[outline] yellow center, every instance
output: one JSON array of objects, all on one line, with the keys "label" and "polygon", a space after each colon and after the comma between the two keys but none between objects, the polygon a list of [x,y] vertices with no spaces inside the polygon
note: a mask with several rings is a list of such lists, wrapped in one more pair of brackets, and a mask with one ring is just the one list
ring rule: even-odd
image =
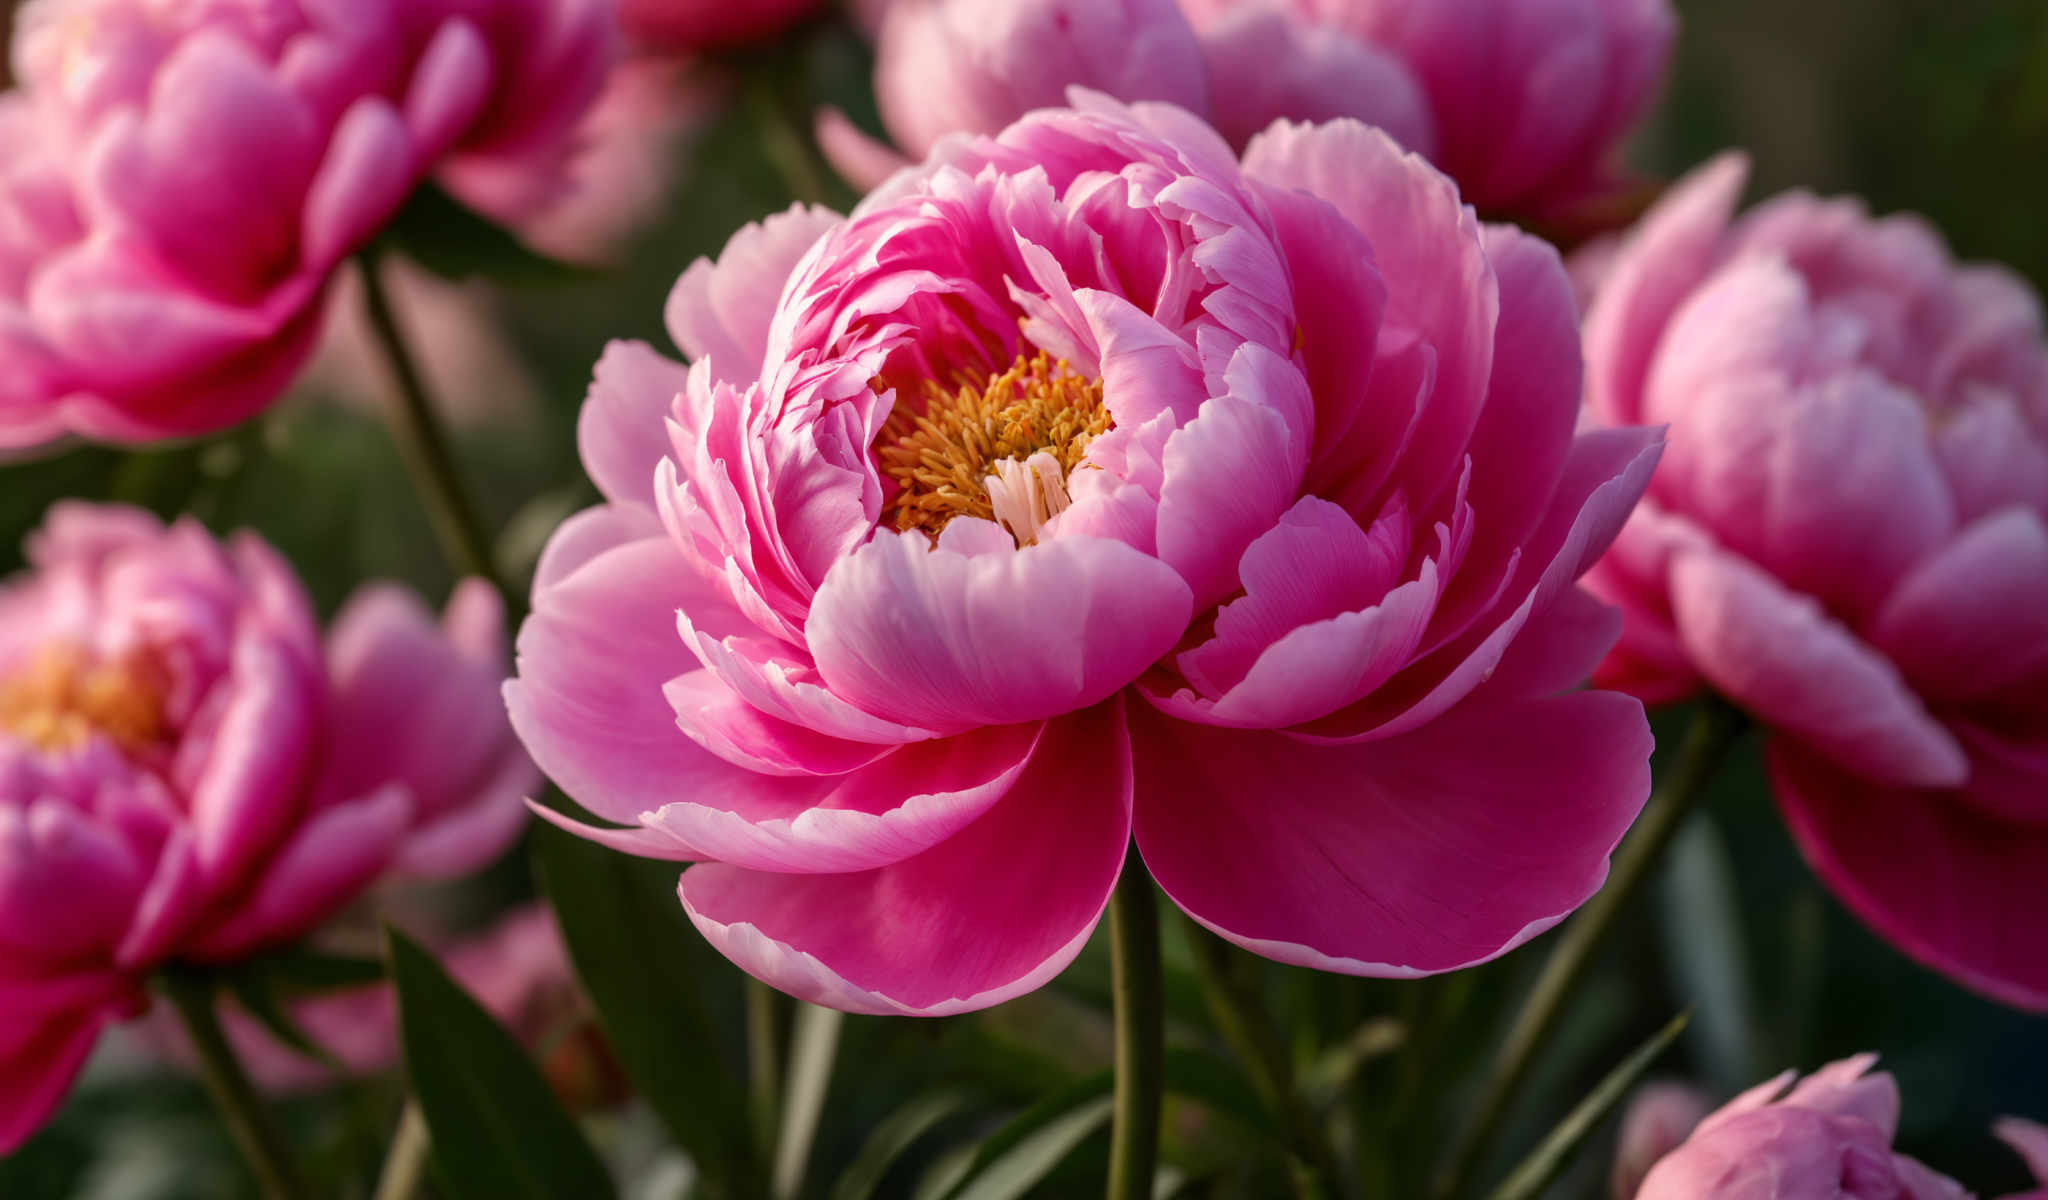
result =
[{"label": "yellow center", "polygon": [[0,682],[0,729],[48,753],[75,750],[97,733],[130,754],[158,747],[168,739],[159,672],[142,657],[103,663],[76,646],[58,645],[44,649]]},{"label": "yellow center", "polygon": [[927,382],[922,413],[900,399],[875,444],[880,467],[901,488],[884,509],[883,518],[900,530],[918,529],[935,536],[955,517],[968,516],[999,521],[1024,545],[1035,538],[1038,526],[1067,505],[1064,481],[1081,463],[1091,439],[1113,427],[1099,380],[1089,380],[1041,352],[978,384],[962,378],[951,393],[936,381]]}]

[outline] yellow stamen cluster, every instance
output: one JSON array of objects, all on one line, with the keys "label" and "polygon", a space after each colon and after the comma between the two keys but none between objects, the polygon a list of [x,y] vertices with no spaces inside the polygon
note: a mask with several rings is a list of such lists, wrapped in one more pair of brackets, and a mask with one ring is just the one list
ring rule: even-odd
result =
[{"label": "yellow stamen cluster", "polygon": [[97,733],[131,754],[159,747],[168,739],[160,682],[148,664],[140,659],[102,663],[78,647],[63,645],[46,648],[0,682],[0,729],[46,752],[64,752],[80,747]]},{"label": "yellow stamen cluster", "polygon": [[962,378],[951,392],[936,381],[927,382],[922,413],[900,396],[874,447],[882,470],[901,487],[883,511],[883,520],[900,530],[919,529],[936,536],[953,517],[966,516],[995,519],[986,481],[1006,459],[1023,462],[1041,451],[1052,456],[1068,476],[1081,462],[1091,439],[1113,427],[1100,381],[1087,379],[1042,352],[1031,358],[1020,356],[1009,369],[980,383]]}]

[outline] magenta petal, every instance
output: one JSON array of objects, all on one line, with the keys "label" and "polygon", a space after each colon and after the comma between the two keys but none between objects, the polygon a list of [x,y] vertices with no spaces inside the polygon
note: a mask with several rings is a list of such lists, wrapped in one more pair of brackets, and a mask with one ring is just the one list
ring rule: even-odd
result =
[{"label": "magenta petal", "polygon": [[440,25],[416,64],[404,103],[406,123],[424,163],[437,158],[465,135],[488,100],[493,81],[492,51],[474,25],[457,17]]},{"label": "magenta petal", "polygon": [[1613,693],[1581,692],[1557,697],[1465,705],[1402,737],[1360,744],[1319,747],[1276,732],[1238,732],[1191,726],[1134,708],[1131,723],[1139,779],[1134,818],[1139,849],[1164,891],[1195,919],[1238,944],[1279,961],[1357,975],[1410,978],[1490,960],[1552,926],[1595,892],[1606,877],[1608,856],[1648,795],[1651,738],[1639,703]]},{"label": "magenta petal", "polygon": [[1621,611],[1575,586],[1542,612],[1534,615],[1518,634],[1483,687],[1490,696],[1511,697],[1551,695],[1583,684],[1622,634]]},{"label": "magenta petal", "polygon": [[118,1015],[118,983],[92,983],[86,990],[102,994],[67,997],[68,1003],[52,1010],[35,993],[49,990],[52,985],[37,981],[18,983],[0,980],[0,1017],[10,1028],[0,1039],[0,1078],[7,1082],[0,1090],[0,1155],[11,1154],[53,1115],[65,1098],[105,1026]]},{"label": "magenta petal", "polygon": [[454,879],[481,869],[515,842],[527,821],[526,799],[540,789],[540,773],[521,751],[506,756],[493,774],[476,782],[470,802],[408,832],[392,863],[393,872],[415,879]]},{"label": "magenta petal", "polygon": [[657,465],[672,452],[667,420],[676,400],[687,386],[688,370],[641,342],[615,341],[607,345],[595,369],[594,377],[578,421],[578,445],[585,468],[604,495],[614,503],[653,509]]},{"label": "magenta petal", "polygon": [[364,798],[329,808],[308,820],[273,859],[252,894],[240,900],[229,919],[186,951],[196,961],[233,961],[260,947],[281,943],[305,933],[347,903],[389,866],[412,819],[413,807],[402,787],[394,785]]},{"label": "magenta petal", "polygon": [[1888,660],[1820,609],[1810,598],[1792,592],[1753,565],[1720,550],[1698,550],[1681,555],[1671,568],[1671,598],[1677,629],[1693,663],[1719,691],[1776,730],[1811,744],[1864,778],[1881,783],[1934,786],[1959,784],[1968,774],[1968,762],[1954,738],[1931,716]]},{"label": "magenta petal", "polygon": [[271,637],[253,636],[237,640],[233,660],[234,693],[212,734],[208,758],[191,792],[190,809],[198,858],[210,876],[220,879],[237,879],[258,857],[270,851],[299,818],[300,794],[313,752],[317,713],[309,710],[318,691],[295,647]]},{"label": "magenta petal", "polygon": [[1338,29],[1301,19],[1277,5],[1239,4],[1200,29],[1209,75],[1215,125],[1234,144],[1244,144],[1277,118],[1316,123],[1349,116],[1385,130],[1402,145],[1426,156],[1434,151],[1435,131],[1430,107],[1417,80],[1398,58]]},{"label": "magenta petal", "polygon": [[932,546],[922,534],[885,531],[834,566],[819,589],[805,631],[820,672],[833,691],[869,712],[922,727],[944,731],[1038,720],[1098,703],[1128,683],[1178,641],[1191,612],[1189,589],[1171,568],[1121,542],[1071,536],[1005,553],[969,557]]},{"label": "magenta petal", "polygon": [[[1994,1133],[2022,1157],[2040,1184],[2048,1189],[2048,1126],[2020,1118],[2006,1117],[1994,1123]],[[2008,1200],[2039,1200],[2040,1194],[2009,1197]]]},{"label": "magenta petal", "polygon": [[411,149],[400,116],[383,99],[372,97],[357,103],[342,117],[308,192],[301,231],[301,258],[308,267],[324,270],[368,240],[396,212],[415,180]]},{"label": "magenta petal", "polygon": [[891,866],[856,874],[796,876],[744,871],[720,864],[699,865],[684,873],[679,893],[693,920],[714,945],[754,976],[813,1003],[858,1012],[939,1016],[986,1007],[1040,987],[1066,966],[1087,940],[1115,884],[1129,839],[1131,783],[1129,747],[1118,702],[1052,723],[1038,754],[1010,797],[933,849]]},{"label": "magenta petal", "polygon": [[[2044,912],[2048,912],[2041,863],[2048,860],[2048,826],[1990,818],[1956,792],[1871,785],[1788,739],[1774,739],[1769,753],[1773,785],[1787,824],[1813,868],[1857,915],[1912,957],[1988,995],[2031,1011],[2048,1012],[2048,951],[2044,951]],[[2007,769],[1980,757],[1973,765],[1970,787],[2011,786],[2041,794],[2048,782],[2039,776],[2006,783],[1985,777]]]},{"label": "magenta petal", "polygon": [[53,963],[109,956],[121,938],[145,885],[144,867],[127,845],[67,802],[49,798],[20,806],[0,805],[0,942],[9,953]]}]

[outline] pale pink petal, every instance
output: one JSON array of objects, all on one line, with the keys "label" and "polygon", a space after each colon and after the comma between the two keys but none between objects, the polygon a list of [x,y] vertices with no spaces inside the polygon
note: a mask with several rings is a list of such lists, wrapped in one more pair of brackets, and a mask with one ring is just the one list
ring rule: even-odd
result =
[{"label": "pale pink petal", "polygon": [[743,227],[731,237],[717,260],[698,259],[677,282],[668,299],[665,317],[670,336],[692,361],[711,359],[716,378],[742,386],[755,380],[762,369],[776,303],[799,260],[825,234],[843,222],[843,218],[823,208],[800,205]]},{"label": "pale pink petal", "polygon": [[586,469],[603,494],[616,504],[653,509],[657,465],[673,452],[667,422],[678,398],[687,387],[688,370],[641,342],[615,341],[607,345],[595,369],[593,380],[578,420],[578,448]]},{"label": "pale pink petal", "polygon": [[2048,669],[2048,528],[2040,514],[2011,507],[1978,520],[1901,580],[1875,619],[1870,637],[1925,697],[1945,701],[1984,697]]},{"label": "pale pink petal", "polygon": [[1117,703],[1055,722],[1034,761],[1009,798],[931,850],[894,865],[857,874],[793,876],[744,871],[713,863],[686,871],[679,893],[694,922],[713,944],[755,976],[811,1002],[857,1012],[939,1015],[984,1008],[1041,986],[1066,966],[1086,941],[1113,889],[1130,838],[1131,756]]},{"label": "pale pink petal", "polygon": [[820,151],[835,170],[857,191],[865,192],[873,189],[898,171],[912,164],[910,159],[885,143],[865,133],[835,106],[820,109],[814,120],[813,133]]},{"label": "pale pink petal", "polygon": [[1435,149],[1435,128],[1429,105],[1417,81],[1399,59],[1343,31],[1301,20],[1277,6],[1243,2],[1200,29],[1209,76],[1214,126],[1234,144],[1243,145],[1276,119],[1318,123],[1348,116],[1383,129],[1404,147],[1427,156]]},{"label": "pale pink petal", "polygon": [[309,711],[310,697],[317,694],[311,666],[302,660],[296,648],[266,636],[237,639],[231,670],[234,680],[230,701],[211,732],[206,762],[190,791],[190,819],[199,861],[210,875],[220,880],[240,879],[261,856],[271,852],[302,816],[302,791],[315,755],[317,712]]},{"label": "pale pink petal", "polygon": [[1229,731],[1186,725],[1134,708],[1132,720],[1138,775],[1136,830],[1140,850],[1164,891],[1197,920],[1240,945],[1281,961],[1352,974],[1407,978],[1467,966],[1502,954],[1562,920],[1604,882],[1609,854],[1648,796],[1650,735],[1639,703],[1613,693],[1584,693],[1463,706],[1406,736],[1356,745],[1316,746],[1276,733]]},{"label": "pale pink petal", "polygon": [[1968,774],[1968,763],[1953,737],[1938,724],[1883,656],[1825,613],[1809,598],[1790,591],[1754,566],[1726,552],[1703,550],[1682,555],[1671,569],[1671,598],[1678,631],[1692,661],[1717,690],[1777,731],[1815,746],[1855,773],[1877,783],[1938,786],[1960,783]]},{"label": "pale pink petal", "polygon": [[834,567],[818,591],[806,630],[823,681],[836,693],[869,712],[929,729],[952,730],[1041,719],[1098,703],[1125,685],[1178,641],[1190,615],[1189,589],[1172,569],[1118,541],[1071,537],[1020,549],[1013,554],[970,557],[933,547],[921,534],[885,531]]}]

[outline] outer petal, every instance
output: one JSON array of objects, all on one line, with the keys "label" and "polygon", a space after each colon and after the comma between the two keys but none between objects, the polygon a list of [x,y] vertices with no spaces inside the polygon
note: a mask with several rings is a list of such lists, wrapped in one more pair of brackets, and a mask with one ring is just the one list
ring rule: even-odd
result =
[{"label": "outer petal", "polygon": [[[1768,754],[1774,788],[1791,833],[1814,868],[1851,909],[1907,954],[1981,992],[2024,1009],[2048,1013],[2048,876],[2040,868],[2048,858],[2048,827],[1996,820],[1955,792],[1873,786],[1787,739],[1775,739]],[[1980,758],[1973,766],[1971,787],[2030,787],[2038,796],[2048,780],[1992,780],[2000,766]]]},{"label": "outer petal", "polygon": [[1119,541],[1069,537],[1008,552],[969,557],[932,546],[922,535],[885,531],[833,568],[816,594],[806,633],[820,672],[833,691],[873,713],[929,729],[952,730],[1043,719],[1098,703],[1132,680],[1180,639],[1192,606],[1187,586],[1171,568]]},{"label": "outer petal", "polygon": [[267,635],[239,639],[232,664],[233,696],[213,731],[207,761],[191,791],[190,810],[199,860],[212,877],[237,879],[260,856],[270,851],[299,818],[303,784],[313,751],[318,701],[317,685],[293,647]]},{"label": "outer petal", "polygon": [[1648,795],[1650,734],[1639,703],[1612,693],[1583,692],[1550,698],[1466,705],[1406,736],[1357,745],[1311,746],[1274,733],[1232,732],[1186,725],[1134,709],[1133,736],[1138,772],[1135,820],[1139,848],[1163,889],[1195,919],[1240,945],[1281,961],[1358,975],[1412,977],[1467,966],[1499,955],[1551,927],[1598,889],[1606,877],[1608,856]]},{"label": "outer petal", "polygon": [[677,398],[687,387],[688,371],[642,342],[618,341],[608,344],[596,367],[589,392],[578,421],[578,447],[585,468],[604,495],[615,503],[653,509],[657,465],[672,452],[667,422]]},{"label": "outer petal", "polygon": [[734,233],[716,262],[700,258],[687,269],[670,294],[665,315],[670,334],[692,361],[711,358],[716,378],[742,387],[759,377],[774,311],[787,280],[802,257],[820,237],[841,223],[844,218],[823,208],[798,205]]},{"label": "outer petal", "polygon": [[712,863],[685,873],[679,893],[694,922],[720,950],[757,977],[812,1002],[856,1012],[939,1015],[983,1008],[1040,987],[1063,968],[1086,942],[1115,884],[1129,839],[1131,787],[1130,752],[1119,701],[1053,723],[1037,756],[1008,799],[938,846],[893,866],[857,874],[797,876],[750,872]]},{"label": "outer petal", "polygon": [[0,1101],[0,1155],[10,1154],[47,1121],[63,1101],[105,1025],[134,1004],[126,981],[117,976],[91,976],[56,980],[0,981]]},{"label": "outer petal", "polygon": [[1201,29],[1215,125],[1233,144],[1242,145],[1276,119],[1319,122],[1347,116],[1384,129],[1407,149],[1429,156],[1437,139],[1431,110],[1418,82],[1399,59],[1339,30],[1297,19],[1277,6],[1241,3]]},{"label": "outer petal", "polygon": [[1987,695],[2048,669],[2048,528],[2039,514],[2015,507],[1982,518],[1906,576],[1878,614],[1871,636],[1922,693],[1944,701]]},{"label": "outer petal", "polygon": [[0,942],[8,953],[56,963],[108,957],[123,935],[145,884],[144,867],[125,843],[66,802],[50,798],[21,806],[0,803]]},{"label": "outer petal", "polygon": [[1822,611],[1811,599],[1791,592],[1756,567],[1724,551],[1698,550],[1680,556],[1671,567],[1671,598],[1678,632],[1692,662],[1721,692],[1776,730],[1814,745],[1857,774],[1878,782],[1937,786],[1961,783],[1969,766],[1954,738],[1932,718],[1886,659]]}]

